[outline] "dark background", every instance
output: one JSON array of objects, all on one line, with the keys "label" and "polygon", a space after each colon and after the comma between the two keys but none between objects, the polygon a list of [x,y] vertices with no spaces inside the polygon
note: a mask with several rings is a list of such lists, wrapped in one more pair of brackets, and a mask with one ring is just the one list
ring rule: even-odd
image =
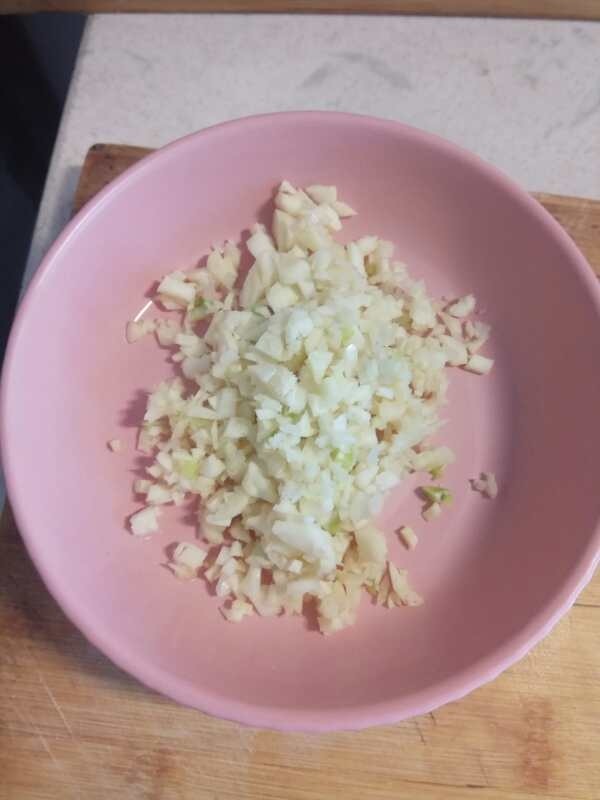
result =
[{"label": "dark background", "polygon": [[44,183],[85,22],[84,16],[73,14],[33,14],[20,16],[0,16],[0,361],[3,355],[19,292]]}]

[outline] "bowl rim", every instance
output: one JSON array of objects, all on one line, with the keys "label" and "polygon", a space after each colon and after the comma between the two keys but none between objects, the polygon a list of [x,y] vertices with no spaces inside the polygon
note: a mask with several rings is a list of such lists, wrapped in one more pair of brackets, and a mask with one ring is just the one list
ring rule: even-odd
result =
[{"label": "bowl rim", "polygon": [[600,559],[600,518],[596,523],[585,548],[550,601],[514,634],[485,656],[444,680],[422,689],[406,698],[387,700],[380,703],[319,710],[264,706],[244,703],[201,688],[158,668],[95,626],[93,610],[82,612],[58,576],[46,567],[29,509],[26,484],[20,482],[12,464],[11,452],[18,446],[18,433],[12,430],[8,416],[9,395],[18,390],[11,379],[18,343],[41,285],[52,273],[60,253],[113,197],[160,164],[194,146],[200,140],[208,140],[234,128],[241,134],[257,126],[300,123],[309,119],[319,124],[344,123],[403,137],[405,141],[418,140],[462,163],[496,185],[527,213],[536,218],[550,237],[562,247],[570,266],[582,281],[600,317],[600,285],[589,264],[566,232],[540,204],[503,172],[469,151],[439,136],[397,121],[344,112],[320,111],[289,111],[248,116],[214,125],[180,138],[144,157],[111,182],[86,204],[63,229],[42,260],[21,301],[14,320],[6,350],[0,387],[0,426],[1,458],[8,495],[16,523],[30,557],[47,588],[69,619],[93,645],[118,666],[150,688],[179,702],[217,717],[251,726],[286,731],[320,732],[362,729],[374,725],[395,723],[412,716],[427,713],[447,703],[458,699],[491,680],[519,660],[548,633],[573,604],[577,596],[590,580]]}]

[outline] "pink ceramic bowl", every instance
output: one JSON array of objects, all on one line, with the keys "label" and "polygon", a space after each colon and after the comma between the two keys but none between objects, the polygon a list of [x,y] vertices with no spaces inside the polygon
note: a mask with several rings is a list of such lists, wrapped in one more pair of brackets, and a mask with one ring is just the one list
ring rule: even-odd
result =
[{"label": "pink ceramic bowl", "polygon": [[[600,546],[598,476],[600,385],[600,292],[591,270],[566,234],[535,201],[496,170],[450,143],[397,123],[335,113],[293,113],[246,118],[189,136],[146,158],[93,200],[64,231],[45,259],[17,315],[4,368],[1,419],[4,468],[11,502],[28,549],[51,592],[87,637],[123,669],[180,702],[229,719],[282,729],[330,730],[393,722],[458,698],[508,667],[550,630],[592,574]],[[129,347],[124,340],[124,323],[138,311],[151,284],[163,272],[191,266],[214,242],[239,235],[254,219],[266,217],[273,188],[284,176],[297,184],[333,183],[360,214],[346,226],[345,236],[368,232],[393,240],[413,273],[425,278],[431,291],[452,296],[474,291],[494,332],[488,351],[497,363],[486,380],[455,370],[443,436],[460,457],[447,478],[457,500],[439,521],[424,526],[409,484],[392,498],[382,521],[390,531],[403,522],[414,523],[422,537],[417,550],[407,555],[390,534],[392,556],[410,571],[413,584],[427,598],[423,608],[386,611],[364,602],[356,627],[326,638],[310,629],[302,618],[251,619],[240,625],[227,624],[201,581],[181,584],[163,567],[165,546],[193,535],[180,510],[169,514],[164,532],[145,542],[126,533],[125,518],[136,506],[130,487],[139,461],[133,448],[145,393],[172,370],[164,355],[150,339]],[[468,489],[467,480],[485,469],[497,473],[500,497],[488,502]],[[125,451],[112,455],[105,443],[118,435]]]}]

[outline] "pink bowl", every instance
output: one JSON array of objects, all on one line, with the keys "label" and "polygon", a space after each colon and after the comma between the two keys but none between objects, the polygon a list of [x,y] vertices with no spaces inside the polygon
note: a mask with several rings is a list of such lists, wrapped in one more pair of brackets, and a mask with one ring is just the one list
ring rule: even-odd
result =
[{"label": "pink bowl", "polygon": [[[114,661],[149,686],[203,711],[257,726],[307,730],[358,728],[426,712],[488,681],[519,658],[564,614],[593,572],[600,545],[598,475],[600,387],[600,292],[592,272],[572,242],[541,206],[491,166],[441,139],[393,122],[335,113],[292,113],[243,119],[188,136],[143,160],[94,199],[63,232],[44,261],[17,315],[4,367],[1,420],[4,468],[10,497],[26,546],[50,590],[85,635]],[[298,184],[333,183],[360,213],[344,230],[347,237],[366,231],[392,240],[413,274],[425,277],[431,292],[453,296],[473,290],[494,330],[489,352],[497,363],[486,380],[455,370],[442,439],[460,456],[447,479],[457,499],[441,520],[425,526],[409,483],[391,499],[382,520],[388,531],[407,521],[422,533],[418,549],[408,555],[390,535],[392,557],[409,571],[414,585],[427,599],[423,608],[383,611],[364,601],[357,626],[326,639],[299,618],[251,619],[238,626],[225,623],[201,581],[182,585],[160,566],[169,543],[194,536],[180,509],[169,514],[165,532],[145,542],[126,534],[124,520],[136,506],[130,488],[139,460],[133,445],[145,393],[173,369],[150,339],[128,347],[123,326],[139,309],[152,282],[163,272],[191,266],[211,243],[238,236],[254,219],[266,217],[273,187],[284,177]],[[470,492],[467,480],[485,469],[496,473],[502,491],[494,502]],[[123,453],[110,454],[105,441],[118,435],[126,445]]]}]

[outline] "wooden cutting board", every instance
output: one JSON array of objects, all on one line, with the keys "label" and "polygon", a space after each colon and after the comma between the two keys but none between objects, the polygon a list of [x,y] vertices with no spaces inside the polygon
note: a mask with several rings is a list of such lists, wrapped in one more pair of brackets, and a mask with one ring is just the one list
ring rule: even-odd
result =
[{"label": "wooden cutting board", "polygon": [[[433,713],[395,725],[360,732],[322,735],[284,734],[247,729],[180,707],[148,690],[116,668],[73,627],[46,590],[28,558],[8,507],[0,525],[0,800],[139,800],[323,800],[340,796],[345,800],[534,800],[541,797],[563,800],[598,800],[600,796],[600,571],[565,619],[529,655],[490,684]],[[600,202],[548,195],[536,195],[574,238],[600,275]],[[127,146],[95,145],[86,156],[74,205],[79,207],[111,179],[150,151]]]}]

